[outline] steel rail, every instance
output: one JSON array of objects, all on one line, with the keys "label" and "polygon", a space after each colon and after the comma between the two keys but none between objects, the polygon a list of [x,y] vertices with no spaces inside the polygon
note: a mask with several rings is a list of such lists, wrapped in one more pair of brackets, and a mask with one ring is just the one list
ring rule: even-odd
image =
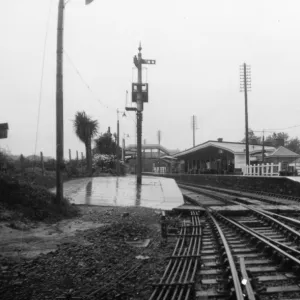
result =
[{"label": "steel rail", "polygon": [[[183,256],[184,260],[184,265],[181,270],[181,274],[184,274],[186,271],[187,260],[192,253],[190,253],[191,249],[195,239],[193,238],[191,238],[189,242],[189,244],[188,248],[186,252]],[[174,272],[173,278],[171,282],[172,285],[174,285],[176,278],[177,276],[178,278],[178,273],[180,269],[179,267],[175,273]],[[166,293],[163,299],[163,300],[167,300],[167,298],[168,296],[171,291],[171,286],[168,286]],[[192,211],[191,215],[192,219],[192,223],[194,226],[195,222],[195,215]],[[192,227],[192,235],[194,235],[196,230],[198,230],[194,227]],[[181,283],[181,280],[179,280],[179,283]],[[182,288],[181,290],[183,290]]]},{"label": "steel rail", "polygon": [[[159,284],[162,284],[166,277],[173,262],[171,259],[170,259],[164,273],[159,282]],[[175,247],[173,251],[172,256],[176,255],[177,250],[181,242],[182,245],[183,239],[177,239],[177,241]],[[156,286],[149,299],[150,300],[154,300],[157,292],[158,292],[159,288],[160,287]],[[184,225],[181,229],[180,233],[182,233],[186,231],[186,227]]]},{"label": "steel rail", "polygon": [[300,226],[300,220],[289,217],[288,217],[278,214],[268,211],[263,211],[267,214],[269,214],[273,216],[277,217],[286,221],[289,222],[294,223],[292,224],[296,225]]},{"label": "steel rail", "polygon": [[[247,229],[250,230],[266,239],[270,242],[277,245],[279,247],[285,248],[287,250],[285,251],[290,251],[295,253],[296,254],[300,256],[300,251],[294,248],[292,248],[280,242],[276,241],[261,233],[256,232],[255,230],[249,227],[244,224],[240,225],[243,226]],[[231,221],[235,222],[239,224],[239,223],[234,220]]]},{"label": "steel rail", "polygon": [[[300,197],[299,200],[285,198],[269,199],[263,198],[263,199],[259,197],[260,194],[247,191],[247,190],[240,191],[236,190],[229,190],[205,186],[187,183],[178,183],[178,186],[182,186],[187,189],[193,190],[193,188],[207,190],[207,191],[211,191],[217,193],[225,194],[230,197],[230,196],[239,197],[245,197],[251,199],[257,200],[275,205],[282,204],[282,200],[290,201],[294,201],[295,203],[293,204],[298,205],[300,201]],[[261,196],[271,197],[271,195],[264,195],[262,194]],[[213,197],[219,197],[221,196],[215,195],[210,195]],[[226,201],[230,201],[232,200],[226,199]]]},{"label": "steel rail", "polygon": [[[191,255],[193,256],[193,258],[190,257],[189,262],[186,259],[186,265],[181,274],[179,281],[181,284],[184,274],[185,276],[184,281],[180,291],[178,291],[178,285],[176,288],[173,294],[172,300],[176,299],[180,300],[182,298],[185,288],[186,284],[190,283],[190,286],[192,283],[194,278],[192,276],[190,281],[188,282],[187,280],[189,276],[191,267],[195,257],[196,258],[198,257],[194,255],[199,255],[199,250],[200,252],[199,246],[196,250],[197,241],[200,237],[199,234],[201,234],[201,228],[197,227],[195,227],[197,237],[195,239],[191,239],[193,240],[193,247]],[[195,216],[191,219],[193,220],[193,225],[200,225],[199,218],[197,214],[195,212],[191,212],[191,214]],[[197,259],[195,259],[194,266],[194,268],[196,267],[197,269]],[[179,292],[179,294],[177,298],[176,297],[177,292]],[[188,290],[191,287],[189,286]],[[200,230],[200,232],[197,231]]]},{"label": "steel rail", "polygon": [[[298,239],[300,239],[300,233],[295,230],[289,226],[283,223],[278,220],[267,214],[263,211],[258,209],[256,209],[250,206],[242,204],[239,204],[240,205],[250,210],[255,212],[259,215],[263,216],[270,221],[274,222],[275,223],[280,226],[286,230],[290,231],[292,233],[297,236]],[[237,201],[236,203],[237,205],[239,203]],[[233,202],[235,202],[234,200]]]},{"label": "steel rail", "polygon": [[215,225],[218,231],[225,249],[229,264],[232,277],[237,300],[244,300],[244,297],[240,283],[238,273],[235,264],[234,259],[226,239],[222,230],[216,219],[215,219],[209,211],[207,211],[208,216],[209,216]]},{"label": "steel rail", "polygon": [[[192,225],[184,226],[185,230],[184,234],[177,238],[177,244],[180,240],[180,246],[187,244],[185,238],[189,237],[189,243],[184,250],[180,247],[179,251],[173,251],[173,252],[163,276],[160,280],[159,284],[157,284],[149,300],[162,300],[173,299],[180,300],[183,296],[186,289],[187,291],[186,296],[190,294],[191,287],[194,283],[194,280],[197,268],[197,263],[200,256],[201,242],[201,225],[198,213],[192,211],[191,213]],[[187,234],[186,229],[192,229],[192,234]],[[190,272],[192,266],[194,266],[193,273]],[[186,280],[190,277],[189,281]]]},{"label": "steel rail", "polygon": [[247,300],[256,300],[255,293],[252,288],[251,284],[250,283],[250,279],[247,273],[245,264],[244,257],[240,257],[240,265],[241,273],[244,281],[245,279],[246,281],[247,282],[241,283],[245,286],[247,294]]},{"label": "steel rail", "polygon": [[[187,259],[184,260],[184,265],[181,272],[179,279],[179,282],[182,282],[183,277],[185,269],[186,269],[187,261]],[[172,299],[174,299],[174,298],[177,293],[177,291],[179,287],[178,284],[175,288],[175,292],[174,290]],[[190,255],[190,251],[192,243],[190,241],[189,247],[187,253],[187,255]],[[170,290],[170,287],[169,287],[167,292],[164,298],[164,300],[166,300]],[[193,228],[192,234],[194,235],[197,230],[195,227],[191,227]],[[194,226],[194,217],[192,213],[192,223]],[[189,241],[193,240],[195,239],[192,239]],[[175,278],[174,279],[175,281]]]},{"label": "steel rail", "polygon": [[[196,254],[199,258],[200,254],[201,247],[202,233],[202,228],[203,227],[199,227],[200,232],[199,233],[199,237],[196,239],[198,240],[197,251],[196,249]],[[198,259],[196,259],[194,265],[193,271],[191,275],[190,282],[190,283],[194,283],[196,272],[198,267],[198,263],[199,263]],[[188,300],[191,290],[191,284],[190,284],[186,293],[185,300]],[[199,218],[199,215],[197,218],[197,222],[199,226],[201,225]],[[187,273],[185,280],[187,283],[188,275]],[[190,267],[192,263],[192,260],[190,260]],[[181,293],[179,296],[179,299],[181,299]],[[197,241],[195,241],[195,246],[197,242]]]},{"label": "steel rail", "polygon": [[246,232],[260,241],[269,246],[273,249],[287,258],[294,262],[298,265],[300,266],[300,260],[286,252],[259,235],[253,231],[252,231],[248,229],[236,222],[216,212],[212,213],[218,218],[228,222],[239,228],[245,232]]},{"label": "steel rail", "polygon": [[[179,268],[182,262],[182,258],[178,258],[180,259],[172,260],[173,264],[172,268],[169,275],[168,276],[165,283],[167,284],[171,283],[171,278],[174,272],[176,273],[175,269],[177,268],[175,267]],[[183,247],[185,243],[185,237],[183,237],[180,249],[178,255],[183,256],[184,256],[186,250],[183,249]],[[162,298],[166,288],[166,285],[164,285],[161,290],[156,300],[160,300]],[[179,262],[179,267],[177,266],[178,264]]]}]

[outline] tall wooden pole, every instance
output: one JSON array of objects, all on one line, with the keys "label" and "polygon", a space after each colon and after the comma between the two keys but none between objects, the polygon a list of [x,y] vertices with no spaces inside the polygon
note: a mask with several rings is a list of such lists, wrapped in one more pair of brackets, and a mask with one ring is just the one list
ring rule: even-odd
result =
[{"label": "tall wooden pole", "polygon": [[158,161],[159,175],[160,173],[160,148],[161,136],[161,132],[159,129],[157,133],[158,139],[159,148],[158,151]]},{"label": "tall wooden pole", "polygon": [[116,171],[118,176],[120,173],[120,168],[119,153],[119,110],[117,110],[117,143],[116,158],[116,168],[117,170]]},{"label": "tall wooden pole", "polygon": [[248,127],[248,110],[247,93],[247,84],[246,63],[244,63],[244,86],[245,104],[245,127],[246,151],[246,165],[249,165],[249,144]]},{"label": "tall wooden pole", "polygon": [[264,138],[264,131],[263,129],[263,133],[262,148],[262,164],[264,164],[265,158],[265,147],[264,143],[265,145]]},{"label": "tall wooden pole", "polygon": [[142,86],[141,88],[142,80],[142,54],[141,52],[142,48],[140,43],[138,50],[139,50],[138,57],[138,67],[137,65],[138,73],[138,84],[137,105],[137,114],[136,112],[137,118],[137,184],[142,184],[142,160],[141,156],[142,132],[142,113],[143,109],[142,90]]},{"label": "tall wooden pole", "polygon": [[193,114],[192,119],[192,125],[193,129],[192,127],[193,131],[193,147],[195,147],[195,126],[196,128],[195,123],[195,117]]},{"label": "tall wooden pole", "polygon": [[64,10],[64,0],[59,0],[58,13],[57,38],[57,60],[56,83],[56,203],[58,204],[62,202],[63,196],[63,186],[61,170],[63,166],[63,155],[64,151],[63,136],[63,44]]}]

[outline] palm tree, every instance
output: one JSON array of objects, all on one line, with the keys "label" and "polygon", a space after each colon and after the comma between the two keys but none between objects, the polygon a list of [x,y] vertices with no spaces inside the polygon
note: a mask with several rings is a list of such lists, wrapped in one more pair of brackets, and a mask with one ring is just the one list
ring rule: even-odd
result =
[{"label": "palm tree", "polygon": [[86,150],[87,170],[88,174],[92,174],[92,159],[91,142],[93,137],[97,134],[99,125],[97,120],[92,120],[89,116],[88,117],[84,111],[80,112],[75,113],[75,119],[73,122],[74,129],[77,136],[85,145]]}]

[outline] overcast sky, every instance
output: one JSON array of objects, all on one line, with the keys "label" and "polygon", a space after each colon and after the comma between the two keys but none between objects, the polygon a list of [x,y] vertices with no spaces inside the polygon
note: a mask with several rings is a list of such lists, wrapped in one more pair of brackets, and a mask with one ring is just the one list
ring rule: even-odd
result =
[{"label": "overcast sky", "polygon": [[[197,115],[198,129],[196,133],[196,144],[221,137],[227,141],[240,141],[244,134],[244,94],[239,92],[239,68],[244,61],[252,67],[252,90],[249,94],[249,127],[255,130],[284,128],[299,125],[300,101],[300,34],[299,1],[226,0],[196,1],[156,0],[149,1],[135,0],[96,0],[86,7],[83,0],[70,0],[65,8],[64,63],[64,109],[65,157],[68,150],[84,152],[84,146],[75,136],[72,124],[76,111],[85,111],[90,117],[99,121],[101,133],[111,126],[112,132],[116,132],[117,108],[124,111],[126,91],[131,89],[131,82],[137,77],[132,58],[138,51],[138,43],[142,42],[142,54],[145,59],[156,59],[157,65],[148,66],[142,76],[149,84],[149,103],[144,106],[143,138],[148,143],[157,143],[157,129],[162,131],[162,145],[168,148],[183,150],[192,146],[191,115]],[[15,0],[0,2],[0,35],[1,39],[0,58],[0,123],[9,122],[8,139],[0,139],[0,147],[8,149],[14,154],[30,154],[43,151],[46,156],[55,154],[55,101],[57,0]],[[124,118],[120,119],[121,135],[130,134],[125,143],[136,143],[135,114],[131,112]],[[291,137],[300,136],[300,127],[285,130]],[[39,104],[40,99],[41,103],[37,140],[36,139]],[[42,69],[45,44],[45,60]]]}]

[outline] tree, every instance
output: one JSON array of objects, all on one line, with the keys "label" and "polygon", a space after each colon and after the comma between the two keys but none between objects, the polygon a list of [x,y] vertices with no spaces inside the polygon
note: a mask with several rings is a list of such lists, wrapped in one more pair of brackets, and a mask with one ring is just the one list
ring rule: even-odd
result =
[{"label": "tree", "polygon": [[87,171],[90,175],[92,172],[92,159],[91,142],[93,137],[97,134],[99,125],[97,120],[92,120],[89,116],[88,117],[84,111],[80,112],[75,113],[75,119],[73,122],[74,129],[77,136],[85,145],[86,151]]},{"label": "tree", "polygon": [[[250,141],[256,140],[256,143],[259,144],[261,143],[261,137],[255,135],[253,130],[250,127],[248,130],[248,139],[250,144],[252,142]],[[244,143],[246,142],[246,138],[244,137],[241,142]]]},{"label": "tree", "polygon": [[292,151],[297,153],[300,154],[300,141],[297,136],[296,138],[293,138],[288,141],[286,147],[287,148]]},{"label": "tree", "polygon": [[[101,154],[116,155],[117,144],[116,141],[114,141],[112,137],[113,135],[109,132],[105,132],[107,133],[101,134],[96,140],[95,138],[97,152]],[[120,154],[120,151],[119,152]]]},{"label": "tree", "polygon": [[265,139],[265,141],[274,144],[272,145],[276,145],[276,140],[281,139],[285,140],[284,141],[285,146],[286,145],[288,141],[289,137],[290,136],[286,133],[282,132],[277,133],[273,132],[272,134],[267,136]]}]

